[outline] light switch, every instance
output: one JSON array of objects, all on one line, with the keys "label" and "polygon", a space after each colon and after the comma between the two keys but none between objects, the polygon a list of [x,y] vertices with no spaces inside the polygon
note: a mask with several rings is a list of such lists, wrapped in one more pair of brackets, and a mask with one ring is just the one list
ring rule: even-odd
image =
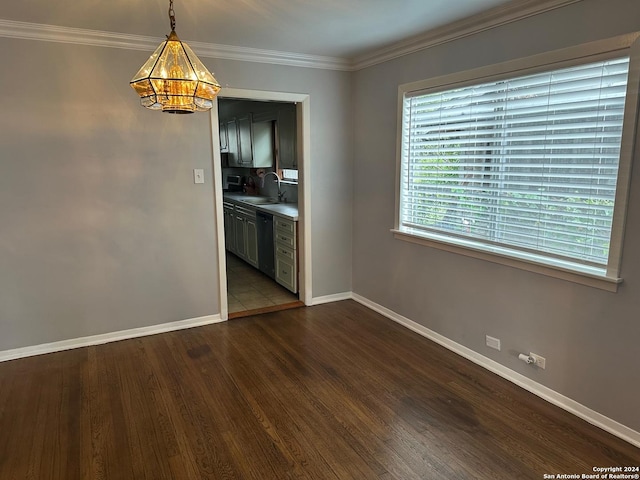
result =
[{"label": "light switch", "polygon": [[202,169],[194,169],[194,183],[197,184],[204,184],[204,170]]}]

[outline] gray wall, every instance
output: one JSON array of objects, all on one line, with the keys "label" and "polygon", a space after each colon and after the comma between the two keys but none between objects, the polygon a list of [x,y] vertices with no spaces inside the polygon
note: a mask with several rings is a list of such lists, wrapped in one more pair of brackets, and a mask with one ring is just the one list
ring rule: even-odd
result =
[{"label": "gray wall", "polygon": [[[212,181],[209,115],[171,116],[143,109],[127,82],[149,55],[143,52],[0,38],[3,65],[0,82],[3,87],[0,123],[0,351],[85,336],[218,314],[216,246]],[[313,288],[314,297],[351,290],[351,130],[350,77],[348,73],[203,59],[224,86],[311,94],[311,161]],[[193,185],[193,168],[205,168],[206,184]]]},{"label": "gray wall", "polygon": [[[635,0],[586,0],[580,3],[404,57],[359,71],[354,76],[355,149],[353,283],[355,292],[441,334],[640,432],[638,362],[640,331],[640,167],[636,156],[625,240],[622,274],[624,282],[616,294],[394,239],[389,230],[394,226],[397,86],[404,83],[497,63],[633,31],[640,30],[640,3]],[[546,371],[536,371],[515,358],[514,351],[535,352],[547,358]],[[502,351],[489,350],[484,344],[486,333],[502,339]]]},{"label": "gray wall", "polygon": [[308,163],[310,183],[311,200],[312,290],[313,298],[351,291],[352,271],[352,222],[353,128],[352,116],[351,73],[305,68],[299,68],[243,62],[203,59],[204,63],[214,71],[217,79],[224,86],[243,89],[310,94],[311,157]]},{"label": "gray wall", "polygon": [[[352,290],[639,431],[637,400],[640,390],[636,369],[640,328],[640,178],[637,165],[633,177],[623,261],[623,286],[614,294],[392,239],[394,213],[397,84],[491,64],[640,29],[640,5],[634,0],[587,1],[353,73],[204,59],[224,86],[311,94],[311,223],[314,297],[344,292]],[[127,83],[148,55],[140,52],[0,38],[2,100],[0,117],[0,351],[15,348],[219,313],[208,115],[170,116],[142,109]],[[534,351],[547,357],[547,371],[535,373],[511,354],[509,350]],[[503,352],[488,350],[484,345],[485,333],[502,338]],[[192,168],[205,168],[207,184],[193,185]]]}]

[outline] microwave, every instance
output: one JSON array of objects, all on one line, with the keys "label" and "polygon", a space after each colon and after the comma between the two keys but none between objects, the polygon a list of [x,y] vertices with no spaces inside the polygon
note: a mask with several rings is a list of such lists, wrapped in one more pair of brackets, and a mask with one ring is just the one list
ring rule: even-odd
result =
[{"label": "microwave", "polygon": [[230,192],[242,192],[245,181],[244,177],[240,175],[234,175],[230,174],[225,177],[226,189]]}]

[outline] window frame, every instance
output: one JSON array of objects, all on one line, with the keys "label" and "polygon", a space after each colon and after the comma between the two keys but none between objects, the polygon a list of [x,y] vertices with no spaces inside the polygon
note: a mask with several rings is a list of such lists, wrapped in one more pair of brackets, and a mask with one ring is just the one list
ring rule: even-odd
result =
[{"label": "window frame", "polygon": [[[629,34],[498,64],[400,85],[398,89],[396,166],[396,188],[395,223],[392,231],[396,239],[492,262],[614,292],[622,281],[620,273],[624,232],[638,119],[638,108],[640,80],[640,32]],[[608,59],[623,55],[630,57],[622,136],[609,255],[605,273],[563,260],[555,260],[542,255],[519,252],[506,246],[489,245],[471,238],[461,238],[433,232],[427,232],[401,226],[401,197],[404,108],[405,97],[423,93],[434,93],[492,81],[508,79]]]},{"label": "window frame", "polygon": [[294,185],[298,185],[299,179],[298,173],[295,179],[286,176],[285,171],[292,171],[299,172],[298,169],[288,168],[280,168],[278,169],[281,179],[281,183],[289,184]]}]

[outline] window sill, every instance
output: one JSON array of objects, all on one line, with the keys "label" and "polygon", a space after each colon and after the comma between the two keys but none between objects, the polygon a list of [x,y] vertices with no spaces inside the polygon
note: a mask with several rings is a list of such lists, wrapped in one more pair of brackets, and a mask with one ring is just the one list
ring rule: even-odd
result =
[{"label": "window sill", "polygon": [[463,240],[458,243],[454,243],[447,237],[409,229],[391,229],[396,239],[426,246],[507,266],[548,276],[616,293],[619,285],[622,281],[622,278],[609,277],[594,268],[590,269],[582,266],[571,268],[571,264],[559,261],[552,263],[544,263],[534,258],[529,259],[515,256],[515,254],[509,254],[509,250],[505,248],[489,246],[476,242]]}]

